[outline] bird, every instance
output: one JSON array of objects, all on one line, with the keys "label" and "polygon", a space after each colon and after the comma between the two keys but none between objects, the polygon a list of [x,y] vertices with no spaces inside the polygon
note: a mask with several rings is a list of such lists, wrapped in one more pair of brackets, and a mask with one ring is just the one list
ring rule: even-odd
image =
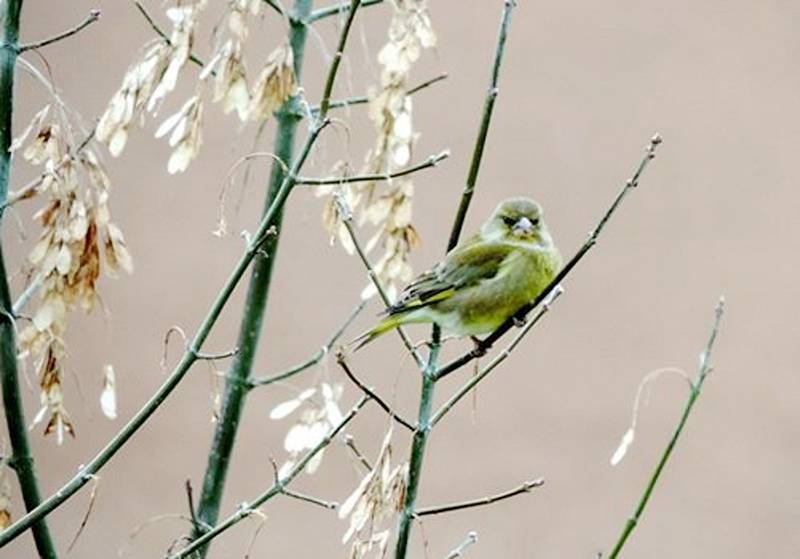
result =
[{"label": "bird", "polygon": [[501,202],[476,234],[461,243],[447,253],[443,260],[411,281],[400,294],[396,302],[385,310],[385,316],[377,325],[357,337],[348,344],[356,351],[386,332],[402,325],[413,323],[434,323],[441,327],[445,334],[458,337],[468,336],[473,337],[494,331],[524,305],[536,299],[555,277],[562,264],[562,259],[545,222],[542,207],[535,201],[526,197],[512,197]]}]

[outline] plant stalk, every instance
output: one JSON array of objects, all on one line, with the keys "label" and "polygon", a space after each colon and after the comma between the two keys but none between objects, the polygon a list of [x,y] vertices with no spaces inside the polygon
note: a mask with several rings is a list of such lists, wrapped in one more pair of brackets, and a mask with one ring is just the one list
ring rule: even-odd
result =
[{"label": "plant stalk", "polygon": [[417,425],[413,438],[409,468],[409,475],[404,506],[400,515],[398,533],[395,551],[395,559],[405,559],[407,552],[411,528],[414,518],[415,509],[425,452],[431,426],[430,421],[436,379],[431,375],[435,369],[440,347],[439,344],[432,344],[427,366],[422,375],[422,380]]},{"label": "plant stalk", "polygon": [[724,299],[720,298],[715,311],[715,319],[713,327],[704,351],[701,355],[700,367],[696,380],[691,384],[690,393],[681,417],[672,436],[661,455],[660,459],[647,484],[634,513],[626,522],[620,535],[614,547],[609,555],[609,559],[616,559],[628,538],[638,523],[666,464],[681,434],[694,405],[701,392],[704,381],[711,369],[710,360],[711,354],[718,332],[720,323],[724,310]]},{"label": "plant stalk", "polygon": [[[25,415],[20,390],[17,363],[17,348],[13,309],[2,247],[0,242],[0,342],[0,378],[6,423],[12,454],[11,463],[16,473],[26,510],[30,511],[41,503],[41,494],[28,439]],[[2,37],[0,41],[0,221],[7,197],[11,163],[9,148],[12,142],[13,95],[16,60],[19,52],[18,37],[22,0],[4,0],[0,17],[3,21]],[[55,559],[57,555],[48,527],[43,519],[31,526],[35,544],[39,557]]]},{"label": "plant stalk", "polygon": [[[278,246],[283,212],[282,206],[277,212],[273,224],[276,232],[269,235],[255,258],[247,292],[237,343],[239,349],[225,383],[222,408],[215,430],[208,458],[198,510],[198,515],[201,522],[194,527],[193,539],[201,536],[205,530],[202,526],[212,526],[216,524],[238,426],[248,391],[248,386],[261,333]],[[301,113],[291,107],[297,103],[297,99],[292,97],[278,113],[274,154],[287,165],[293,160],[295,136]],[[289,41],[294,53],[295,75],[298,81],[301,73],[308,27],[301,23],[311,11],[313,0],[296,0],[290,20]],[[276,162],[272,167],[264,208],[264,214],[272,206],[286,177],[284,167]],[[199,553],[204,557],[208,549],[206,545]]]}]

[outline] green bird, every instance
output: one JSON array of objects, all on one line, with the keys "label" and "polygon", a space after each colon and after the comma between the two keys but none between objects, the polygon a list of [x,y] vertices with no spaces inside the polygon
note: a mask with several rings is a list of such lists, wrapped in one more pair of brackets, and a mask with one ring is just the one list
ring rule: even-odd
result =
[{"label": "green bird", "polygon": [[479,232],[450,251],[443,260],[411,282],[400,295],[396,303],[386,309],[387,316],[373,328],[353,340],[357,350],[389,330],[408,323],[436,323],[447,334],[458,336],[473,336],[492,332],[524,305],[534,300],[551,283],[561,266],[562,260],[545,223],[541,206],[533,200],[522,197],[514,197],[501,202]]}]

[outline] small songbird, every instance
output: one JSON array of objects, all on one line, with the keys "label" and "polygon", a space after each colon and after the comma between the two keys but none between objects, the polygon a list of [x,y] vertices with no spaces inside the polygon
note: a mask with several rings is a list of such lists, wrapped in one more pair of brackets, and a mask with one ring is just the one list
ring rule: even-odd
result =
[{"label": "small songbird", "polygon": [[406,287],[394,304],[385,311],[387,315],[380,323],[351,342],[358,343],[356,350],[389,330],[408,323],[436,323],[448,334],[459,336],[472,336],[492,332],[524,305],[534,300],[550,283],[561,266],[562,260],[545,223],[541,206],[533,200],[522,197],[514,197],[501,202],[490,218],[482,226],[479,232],[450,251],[445,258],[431,269],[421,274]]}]

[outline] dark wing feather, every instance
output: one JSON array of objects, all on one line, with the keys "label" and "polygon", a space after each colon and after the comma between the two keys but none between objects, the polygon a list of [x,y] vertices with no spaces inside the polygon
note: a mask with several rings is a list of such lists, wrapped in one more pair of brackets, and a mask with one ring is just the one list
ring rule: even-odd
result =
[{"label": "dark wing feather", "polygon": [[424,272],[409,284],[401,294],[397,302],[388,309],[388,314],[393,315],[429,305],[446,299],[454,295],[458,290],[475,285],[484,280],[494,277],[500,271],[503,261],[513,252],[514,247],[501,243],[488,243],[476,240],[454,250],[449,253],[442,262],[429,271]]}]

